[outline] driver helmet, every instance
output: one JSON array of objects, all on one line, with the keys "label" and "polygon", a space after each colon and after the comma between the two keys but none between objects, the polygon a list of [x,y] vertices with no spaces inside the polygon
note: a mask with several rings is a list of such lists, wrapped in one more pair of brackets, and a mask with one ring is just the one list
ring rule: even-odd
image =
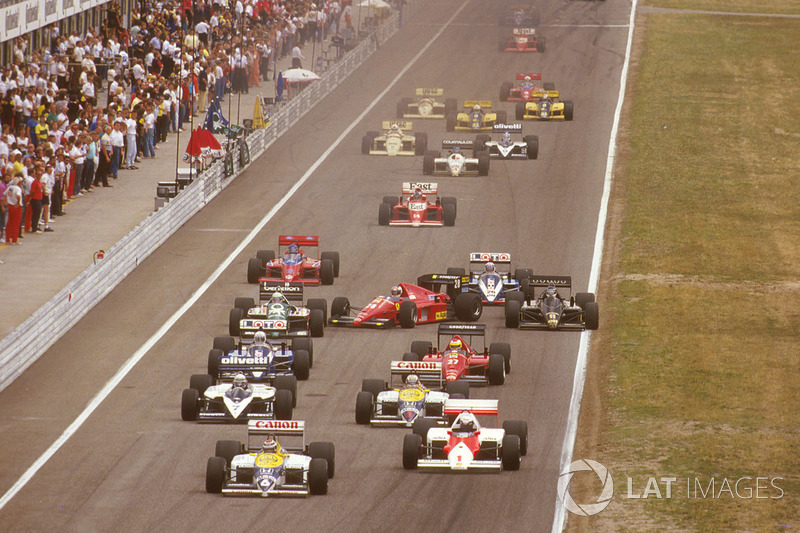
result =
[{"label": "driver helmet", "polygon": [[416,188],[414,192],[414,199],[422,199],[423,196],[420,188]]},{"label": "driver helmet", "polygon": [[548,286],[545,292],[545,297],[548,298],[555,298],[557,295],[557,291],[555,287],[551,285],[549,286]]},{"label": "driver helmet", "polygon": [[463,412],[460,416],[460,429],[463,431],[474,431],[477,427],[475,418],[473,414],[469,412]]},{"label": "driver helmet", "polygon": [[504,132],[502,136],[502,138],[501,143],[506,144],[506,145],[511,143],[511,136],[510,132]]},{"label": "driver helmet", "polygon": [[472,111],[480,111],[481,109],[480,105],[479,104],[475,104],[472,109],[474,110]]},{"label": "driver helmet", "polygon": [[391,296],[393,297],[397,297],[401,296],[402,292],[402,290],[400,286],[393,286],[391,289]]},{"label": "driver helmet", "polygon": [[531,81],[531,77],[527,75],[524,77],[524,81],[526,82],[530,82]]},{"label": "driver helmet", "polygon": [[264,331],[257,331],[254,336],[254,344],[259,345],[267,344],[266,343],[267,339],[266,334]]},{"label": "driver helmet", "polygon": [[549,99],[549,95],[548,95],[547,91],[543,91],[542,94],[541,99],[543,100],[547,100]]},{"label": "driver helmet", "polygon": [[450,350],[458,350],[462,349],[463,345],[462,341],[459,339],[455,338],[450,341],[448,348]]},{"label": "driver helmet", "polygon": [[276,453],[278,450],[278,444],[273,435],[269,435],[265,440],[262,446],[261,451],[263,453]]},{"label": "driver helmet", "polygon": [[245,375],[241,373],[238,373],[234,378],[233,383],[233,387],[236,388],[236,387],[245,388],[247,387],[247,381]]},{"label": "driver helmet", "polygon": [[460,148],[459,146],[455,146],[452,148],[452,152],[456,154],[460,153]]},{"label": "driver helmet", "polygon": [[294,244],[290,244],[287,251],[292,254],[297,253],[299,253],[299,249],[298,245],[293,243]]},{"label": "driver helmet", "polygon": [[396,123],[392,123],[391,126],[391,130],[394,131],[398,131],[399,129],[399,125]]},{"label": "driver helmet", "polygon": [[278,291],[277,291],[272,294],[272,295],[270,299],[270,303],[278,303],[283,302],[284,298],[282,293]]},{"label": "driver helmet", "polygon": [[415,374],[409,374],[407,378],[406,379],[406,386],[410,388],[419,388],[420,386],[420,381],[419,377]]},{"label": "driver helmet", "polygon": [[494,263],[490,261],[485,264],[485,272],[493,272],[495,271],[495,267]]}]

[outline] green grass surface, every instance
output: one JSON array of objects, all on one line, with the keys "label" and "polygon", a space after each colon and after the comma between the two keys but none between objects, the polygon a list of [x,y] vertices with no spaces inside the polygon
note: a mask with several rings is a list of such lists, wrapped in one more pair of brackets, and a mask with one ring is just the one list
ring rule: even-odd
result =
[{"label": "green grass surface", "polygon": [[741,13],[791,14],[800,14],[800,0],[740,0],[736,1],[726,0],[640,0],[639,5],[643,7],[655,7],[677,9]]}]

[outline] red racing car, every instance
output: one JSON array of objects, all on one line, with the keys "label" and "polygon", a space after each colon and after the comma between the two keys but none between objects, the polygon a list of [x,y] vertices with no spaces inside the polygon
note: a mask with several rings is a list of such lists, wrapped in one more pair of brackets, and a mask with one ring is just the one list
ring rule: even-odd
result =
[{"label": "red racing car", "polygon": [[457,201],[455,197],[438,197],[438,183],[414,183],[404,182],[402,186],[402,194],[400,198],[393,196],[385,196],[379,208],[379,225],[406,226],[418,227],[423,226],[454,226],[456,217]]},{"label": "red racing car", "polygon": [[299,247],[303,246],[318,249],[319,245],[319,236],[309,236],[280,235],[279,240],[279,255],[276,259],[274,250],[259,250],[256,257],[248,260],[247,275],[248,283],[271,282],[298,282],[308,284],[317,284],[330,285],[339,274],[339,252],[321,252],[319,260],[310,257]]},{"label": "red racing car", "polygon": [[555,84],[551,82],[546,82],[539,86],[533,83],[533,80],[541,80],[541,73],[516,73],[516,80],[520,81],[518,88],[511,82],[505,82],[501,85],[500,92],[500,101],[538,101],[541,92],[555,90]]},{"label": "red racing car", "polygon": [[512,37],[501,41],[499,45],[500,51],[513,52],[545,52],[545,37],[537,36],[535,28],[514,28],[512,31]]}]

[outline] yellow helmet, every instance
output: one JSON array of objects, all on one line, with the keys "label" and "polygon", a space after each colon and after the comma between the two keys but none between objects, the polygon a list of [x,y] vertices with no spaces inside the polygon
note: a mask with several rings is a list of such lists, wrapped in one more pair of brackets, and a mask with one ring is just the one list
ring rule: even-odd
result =
[{"label": "yellow helmet", "polygon": [[463,345],[462,341],[459,339],[453,338],[450,342],[448,346],[449,350],[458,350],[462,349]]}]

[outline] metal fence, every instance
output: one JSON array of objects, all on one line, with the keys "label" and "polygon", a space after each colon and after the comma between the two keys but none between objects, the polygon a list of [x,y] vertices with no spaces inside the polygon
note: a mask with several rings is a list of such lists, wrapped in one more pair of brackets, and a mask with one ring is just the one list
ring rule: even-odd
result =
[{"label": "metal fence", "polygon": [[[110,249],[102,260],[88,267],[0,342],[0,392],[4,389],[34,362],[111,291],[146,258],[212,199],[248,166],[241,166],[239,157],[234,154],[232,175],[225,177],[224,160],[218,161],[157,211],[151,214]],[[399,29],[399,13],[395,13],[378,28],[326,71],[321,79],[296,95],[269,118],[270,124],[267,128],[256,130],[241,142],[247,143],[252,162],[325,96],[360,65]],[[415,10],[420,2],[414,1],[405,5],[404,10],[408,15]]]}]

